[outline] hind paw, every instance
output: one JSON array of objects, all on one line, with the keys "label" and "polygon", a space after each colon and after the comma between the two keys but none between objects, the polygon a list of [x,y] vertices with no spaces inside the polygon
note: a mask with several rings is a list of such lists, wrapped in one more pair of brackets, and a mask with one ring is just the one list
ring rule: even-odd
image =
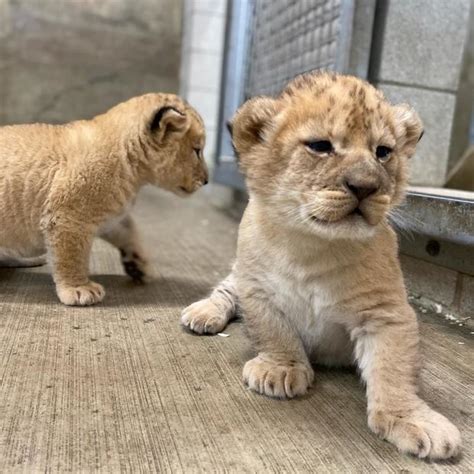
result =
[{"label": "hind paw", "polygon": [[148,260],[140,254],[132,251],[128,252],[121,250],[121,260],[125,271],[130,278],[134,281],[138,283],[144,283],[149,282],[155,279],[156,275],[151,266]]}]

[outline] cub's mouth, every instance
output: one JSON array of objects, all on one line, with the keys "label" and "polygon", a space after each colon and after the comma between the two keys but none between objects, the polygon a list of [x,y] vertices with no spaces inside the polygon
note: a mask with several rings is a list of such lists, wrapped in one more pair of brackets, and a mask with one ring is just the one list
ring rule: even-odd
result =
[{"label": "cub's mouth", "polygon": [[180,187],[175,188],[174,193],[179,196],[183,197],[187,197],[193,194],[194,190],[191,190],[183,186],[178,186]]},{"label": "cub's mouth", "polygon": [[365,215],[358,206],[351,211],[340,218],[336,220],[327,220],[322,218],[315,215],[310,215],[311,221],[316,223],[328,225],[335,224],[348,220],[356,220],[360,221],[361,219],[366,221]]},{"label": "cub's mouth", "polygon": [[361,211],[359,207],[358,207],[353,210],[353,211],[348,214],[351,215],[356,215],[364,217],[364,215],[362,211]]}]

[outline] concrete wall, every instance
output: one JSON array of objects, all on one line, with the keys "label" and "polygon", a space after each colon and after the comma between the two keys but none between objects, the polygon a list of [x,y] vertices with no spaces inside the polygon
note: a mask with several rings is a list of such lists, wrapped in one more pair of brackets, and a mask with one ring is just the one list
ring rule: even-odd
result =
[{"label": "concrete wall", "polygon": [[393,102],[409,102],[418,110],[425,124],[425,134],[416,155],[411,163],[411,184],[438,186],[444,185],[447,173],[457,90],[462,63],[464,46],[468,35],[470,0],[388,0],[380,3],[375,22],[375,47],[373,52],[371,77]]},{"label": "concrete wall", "polygon": [[209,166],[213,167],[216,148],[223,54],[224,56],[224,48],[227,0],[184,0],[183,43],[182,42],[181,81],[180,92],[201,114],[206,125],[207,139],[205,154]]},{"label": "concrete wall", "polygon": [[21,123],[42,121],[55,123],[93,116],[130,97],[152,91],[178,92],[181,37],[182,4],[180,0],[0,0],[0,124]]},{"label": "concrete wall", "polygon": [[400,259],[405,280],[411,301],[416,304],[433,311],[449,320],[450,322],[468,326],[474,329],[474,276],[458,272],[420,259],[405,255],[401,255]]}]

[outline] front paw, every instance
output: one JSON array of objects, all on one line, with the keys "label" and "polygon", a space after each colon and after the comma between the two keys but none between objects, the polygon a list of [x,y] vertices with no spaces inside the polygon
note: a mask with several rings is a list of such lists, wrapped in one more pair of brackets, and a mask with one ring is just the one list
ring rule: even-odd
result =
[{"label": "front paw", "polygon": [[243,377],[244,381],[249,388],[257,392],[271,397],[282,398],[292,398],[296,396],[305,394],[312,383],[314,378],[314,373],[311,367],[305,363],[289,359],[288,361],[275,361],[268,357],[259,355],[245,364],[243,371]]},{"label": "front paw", "polygon": [[57,285],[57,294],[61,302],[66,305],[75,306],[86,306],[95,304],[101,302],[105,295],[105,291],[102,285],[89,281],[87,284],[78,286],[71,286],[60,284]]},{"label": "front paw", "polygon": [[214,304],[210,298],[207,298],[192,304],[182,311],[181,320],[182,325],[198,334],[215,334],[223,330],[227,323],[227,319],[223,311]]},{"label": "front paw", "polygon": [[132,278],[132,280],[138,283],[144,283],[149,282],[155,279],[156,275],[151,266],[147,258],[135,251],[128,251],[120,250],[121,254],[121,258],[122,264],[126,273]]},{"label": "front paw", "polygon": [[461,439],[459,431],[447,418],[425,405],[406,415],[393,414],[387,411],[377,411],[369,416],[369,427],[377,434],[396,445],[400,451],[413,454],[421,458],[438,459],[446,459],[457,455],[461,447]]}]

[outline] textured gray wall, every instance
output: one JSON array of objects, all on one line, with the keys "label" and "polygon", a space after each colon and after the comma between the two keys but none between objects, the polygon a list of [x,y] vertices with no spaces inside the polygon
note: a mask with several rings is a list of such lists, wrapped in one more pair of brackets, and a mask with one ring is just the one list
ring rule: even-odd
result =
[{"label": "textured gray wall", "polygon": [[374,24],[376,41],[372,63],[371,78],[393,102],[409,102],[418,110],[425,125],[425,134],[417,150],[416,156],[411,160],[411,183],[418,185],[443,186],[446,182],[456,100],[463,57],[464,47],[467,41],[471,0],[386,0],[379,3],[379,14]]},{"label": "textured gray wall", "polygon": [[80,118],[88,118],[131,96],[153,91],[177,92],[180,60],[182,3],[177,0],[0,0],[0,124],[36,122],[40,121],[58,123]]},{"label": "textured gray wall", "polygon": [[[469,144],[474,145],[474,43],[474,0],[471,0],[471,9],[469,31],[469,36],[467,40],[462,68],[460,78],[460,82],[457,93],[455,113],[453,125],[453,136],[448,167],[450,171],[454,168],[460,158],[465,152]],[[474,153],[471,159],[474,160]],[[469,188],[474,191],[473,187]],[[471,177],[474,181],[474,176]]]}]

